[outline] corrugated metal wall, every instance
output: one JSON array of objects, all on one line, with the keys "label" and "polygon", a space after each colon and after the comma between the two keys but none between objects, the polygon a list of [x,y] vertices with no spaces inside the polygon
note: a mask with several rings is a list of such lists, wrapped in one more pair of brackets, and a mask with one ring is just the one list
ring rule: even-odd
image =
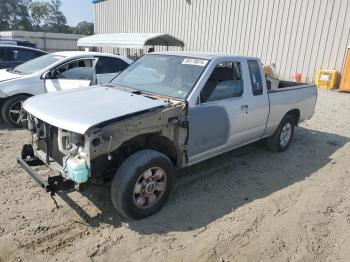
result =
[{"label": "corrugated metal wall", "polygon": [[0,38],[5,38],[24,39],[36,43],[38,48],[51,52],[60,51],[75,50],[79,50],[79,47],[77,46],[77,42],[79,38],[84,37],[84,35],[71,34],[53,33],[40,32],[18,31],[2,31],[0,34]]},{"label": "corrugated metal wall", "polygon": [[95,21],[96,33],[137,32],[162,32],[169,33],[185,41],[185,50],[222,52],[256,56],[260,57],[264,63],[276,63],[277,72],[281,78],[292,79],[296,71],[302,72],[304,82],[313,82],[316,69],[335,69],[341,72],[347,48],[350,44],[350,0],[106,0],[106,1],[95,4]]}]

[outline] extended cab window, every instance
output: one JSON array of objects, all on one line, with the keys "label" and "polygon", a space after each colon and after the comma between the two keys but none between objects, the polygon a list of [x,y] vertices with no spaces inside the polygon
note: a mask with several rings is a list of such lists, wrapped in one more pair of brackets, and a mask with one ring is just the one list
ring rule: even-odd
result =
[{"label": "extended cab window", "polygon": [[222,63],[216,66],[204,87],[203,88],[200,95],[200,99],[201,103],[233,98],[242,96],[243,90],[243,83],[241,74],[240,63],[238,62],[225,62],[227,63]]},{"label": "extended cab window", "polygon": [[67,63],[55,69],[53,77],[55,79],[60,79],[81,80],[91,80],[92,78],[93,73],[94,59],[80,59],[82,60],[77,60],[70,62]]},{"label": "extended cab window", "polygon": [[128,67],[128,64],[124,61],[120,59],[108,57],[100,57],[96,65],[96,74],[102,74],[115,73],[123,71],[124,69]]},{"label": "extended cab window", "polygon": [[249,60],[248,62],[248,66],[249,70],[251,83],[253,94],[254,96],[263,94],[263,84],[261,74],[260,67],[257,61],[253,60]]}]

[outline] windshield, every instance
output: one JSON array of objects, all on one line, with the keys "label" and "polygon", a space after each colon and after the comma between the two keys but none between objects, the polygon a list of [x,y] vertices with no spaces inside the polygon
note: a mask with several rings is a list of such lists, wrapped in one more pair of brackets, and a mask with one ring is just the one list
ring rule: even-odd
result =
[{"label": "windshield", "polygon": [[42,56],[35,59],[31,60],[16,67],[12,70],[13,72],[23,74],[30,74],[44,69],[54,63],[66,57],[62,56],[60,56],[53,54],[48,54],[43,56]]},{"label": "windshield", "polygon": [[161,95],[179,98],[185,98],[192,88],[204,70],[209,60],[170,55],[145,55],[133,63],[114,79],[111,83],[146,92],[147,93],[153,93]]}]

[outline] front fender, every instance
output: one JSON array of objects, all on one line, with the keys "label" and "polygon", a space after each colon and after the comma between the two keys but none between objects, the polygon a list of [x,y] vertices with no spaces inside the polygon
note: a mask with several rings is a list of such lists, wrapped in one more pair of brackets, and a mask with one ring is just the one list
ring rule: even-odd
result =
[{"label": "front fender", "polygon": [[1,91],[1,88],[0,90],[0,100],[3,100],[9,96],[5,93]]},{"label": "front fender", "polygon": [[13,96],[19,94],[23,94],[36,95],[45,93],[44,85],[43,80],[38,79],[33,77],[27,77],[29,78],[24,78],[11,80],[2,82],[0,84],[0,98],[4,98]]}]

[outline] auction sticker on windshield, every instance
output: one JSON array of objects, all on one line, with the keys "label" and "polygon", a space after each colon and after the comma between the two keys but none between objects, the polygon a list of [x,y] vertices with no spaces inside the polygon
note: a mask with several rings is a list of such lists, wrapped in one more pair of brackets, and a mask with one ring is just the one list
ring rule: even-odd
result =
[{"label": "auction sticker on windshield", "polygon": [[205,66],[208,62],[208,60],[203,59],[189,58],[185,58],[182,63],[183,64],[190,65]]}]

